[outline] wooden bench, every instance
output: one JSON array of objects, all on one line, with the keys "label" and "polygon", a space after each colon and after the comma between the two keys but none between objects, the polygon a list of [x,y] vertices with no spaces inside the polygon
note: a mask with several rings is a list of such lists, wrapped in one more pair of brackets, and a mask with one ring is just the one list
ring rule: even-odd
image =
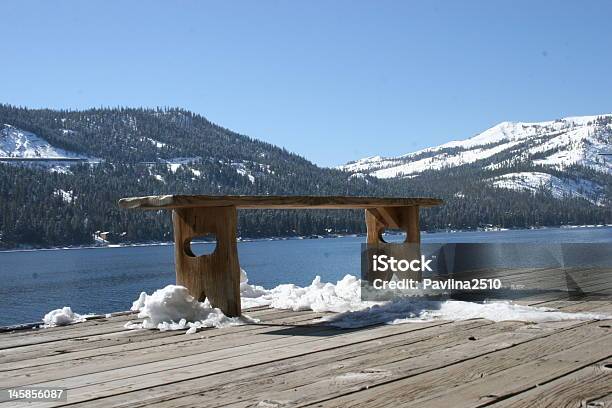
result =
[{"label": "wooden bench", "polygon": [[[217,196],[195,195],[164,195],[143,197],[123,198],[118,202],[121,207],[130,209],[134,208],[150,210],[172,210],[172,218],[174,231],[176,274],[176,283],[188,288],[192,295],[201,301],[207,298],[214,307],[219,307],[227,316],[239,316],[241,312],[240,289],[240,270],[237,249],[237,209],[365,209],[365,218],[367,229],[367,243],[372,244],[383,242],[382,233],[388,228],[406,231],[406,242],[416,243],[420,242],[419,207],[429,207],[441,204],[442,200],[433,198],[391,198],[332,196]],[[212,233],[216,238],[217,244],[215,250],[209,255],[195,256],[191,250],[191,239]]]}]

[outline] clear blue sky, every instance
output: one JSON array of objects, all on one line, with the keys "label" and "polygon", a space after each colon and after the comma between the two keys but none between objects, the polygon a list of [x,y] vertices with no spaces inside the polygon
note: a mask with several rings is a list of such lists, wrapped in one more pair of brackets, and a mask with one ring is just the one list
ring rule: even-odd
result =
[{"label": "clear blue sky", "polygon": [[0,102],[36,107],[83,108],[98,106],[178,106],[193,110],[230,129],[282,146],[322,165],[334,165],[369,155],[396,155],[459,138],[466,138],[504,120],[537,121],[569,116],[612,112],[612,1],[244,1],[5,1],[0,2]]}]

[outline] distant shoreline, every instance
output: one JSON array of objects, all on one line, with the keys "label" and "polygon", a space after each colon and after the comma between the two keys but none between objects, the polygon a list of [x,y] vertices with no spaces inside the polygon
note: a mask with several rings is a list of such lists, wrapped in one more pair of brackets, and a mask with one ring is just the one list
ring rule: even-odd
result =
[{"label": "distant shoreline", "polygon": [[[164,246],[174,245],[174,241],[164,241],[162,242],[128,243],[124,244],[92,245],[83,245],[60,247],[30,248],[20,248],[0,249],[0,253],[47,251],[94,249],[128,248],[141,247]],[[456,233],[483,232],[525,231],[552,229],[568,229],[591,228],[603,228],[612,227],[612,225],[602,224],[597,225],[580,225],[550,226],[523,228],[501,228],[493,227],[489,228],[467,229],[433,230],[435,231],[421,231],[421,234]],[[328,239],[346,238],[349,237],[362,237],[366,235],[365,233],[348,233],[346,234],[332,234],[325,236],[316,234],[305,236],[272,237],[252,238],[238,238],[238,242],[282,241],[291,240]],[[212,243],[204,241],[195,241],[199,244]],[[390,235],[398,235],[401,233],[390,233]]]}]

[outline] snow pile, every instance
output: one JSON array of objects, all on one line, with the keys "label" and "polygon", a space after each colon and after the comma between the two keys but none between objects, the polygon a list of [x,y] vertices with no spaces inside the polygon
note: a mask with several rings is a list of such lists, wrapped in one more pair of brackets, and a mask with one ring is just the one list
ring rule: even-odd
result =
[{"label": "snow pile", "polygon": [[71,324],[85,321],[87,316],[78,314],[73,312],[70,307],[64,307],[62,308],[53,310],[47,313],[43,318],[43,326],[48,327],[63,326]]},{"label": "snow pile", "polygon": [[[572,320],[594,320],[609,319],[610,316],[591,313],[567,313],[548,308],[525,306],[502,301],[479,303],[451,300],[430,300],[419,298],[408,298],[387,302],[361,301],[361,280],[354,276],[347,275],[335,284],[322,282],[318,275],[309,286],[303,287],[292,284],[283,284],[269,290],[259,286],[249,284],[247,274],[242,269],[240,288],[243,308],[262,306],[298,311],[311,310],[315,312],[334,312],[338,314],[325,316],[318,321],[329,325],[344,328],[362,327],[377,324],[398,324],[439,320],[489,319],[496,322],[509,320],[533,322]],[[186,330],[187,334],[195,333],[199,328],[214,327],[220,328],[256,322],[247,316],[228,318],[220,309],[211,307],[209,301],[199,302],[183,286],[169,285],[150,294],[143,292],[133,303],[131,310],[139,312],[138,318],[143,319],[142,323],[127,322],[126,328],[137,328],[165,330]],[[46,313],[43,319],[45,327],[59,326],[85,321],[87,316],[74,313],[69,306]]]},{"label": "snow pile", "polygon": [[241,268],[240,273],[240,282],[241,304],[242,308],[247,308],[263,306],[268,306],[272,303],[268,295],[270,291],[260,286],[248,284],[248,278],[245,270]]},{"label": "snow pile", "polygon": [[335,284],[322,282],[318,275],[309,287],[301,287],[291,284],[284,284],[269,290],[249,284],[245,273],[241,285],[242,304],[244,308],[256,306],[267,306],[280,309],[290,309],[295,311],[310,310],[317,312],[336,312],[340,314],[323,317],[320,321],[333,326],[346,328],[367,326],[374,324],[397,324],[438,320],[462,320],[483,318],[497,322],[511,320],[535,322],[594,319],[605,319],[611,317],[592,313],[567,313],[548,308],[525,306],[502,301],[483,303],[478,303],[450,300],[440,301],[415,298],[386,302],[362,301],[360,297],[361,281],[355,276],[347,275]]},{"label": "snow pile", "polygon": [[192,296],[185,287],[176,285],[169,285],[162,289],[158,289],[152,295],[142,292],[137,300],[133,302],[131,310],[139,312],[138,317],[143,319],[142,323],[136,323],[128,322],[125,326],[129,328],[157,329],[161,331],[188,329],[187,334],[195,333],[198,328],[213,327],[228,327],[254,321],[246,316],[232,318],[225,316],[220,309],[211,307],[208,301],[199,302]]},{"label": "snow pile", "polygon": [[244,273],[244,281],[241,276],[241,290],[242,306],[245,308],[259,306],[267,306],[280,309],[290,309],[295,311],[312,310],[316,312],[340,312],[355,311],[374,304],[373,302],[363,302],[360,298],[360,280],[352,275],[347,275],[335,284],[329,283],[323,283],[318,275],[308,287],[302,287],[292,284],[282,284],[270,290],[266,290],[260,286],[253,286],[248,284],[248,280]]}]

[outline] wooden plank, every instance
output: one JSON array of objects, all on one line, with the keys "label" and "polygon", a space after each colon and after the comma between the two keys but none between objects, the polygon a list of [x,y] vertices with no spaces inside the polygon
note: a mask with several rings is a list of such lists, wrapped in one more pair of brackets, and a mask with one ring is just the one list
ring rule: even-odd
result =
[{"label": "wooden plank", "polygon": [[[143,406],[177,406],[195,404],[212,405],[212,400],[222,405],[238,402],[242,405],[256,404],[282,389],[289,391],[324,378],[335,378],[334,382],[339,386],[343,386],[351,382],[351,378],[383,378],[387,375],[384,371],[368,370],[369,366],[406,359],[407,354],[413,355],[465,343],[469,337],[476,335],[485,337],[502,332],[511,331],[522,324],[515,321],[498,325],[482,320],[472,320],[459,322],[430,328],[383,339],[365,345],[347,346],[337,350],[324,351],[290,359],[258,366],[257,370],[244,369],[207,377],[204,381],[188,381],[174,385],[178,388],[168,388],[158,390],[159,398],[142,401]],[[292,405],[292,401],[286,400],[287,404]]]},{"label": "wooden plank", "polygon": [[[54,345],[45,344],[37,348],[33,346],[23,348],[17,353],[0,351],[0,371],[12,370],[18,368],[32,367],[80,358],[86,358],[104,353],[108,354],[117,351],[126,351],[130,349],[151,348],[162,345],[188,341],[189,339],[184,337],[163,339],[164,336],[182,335],[183,331],[161,333],[145,330],[139,331],[125,330],[125,336],[90,336],[84,341],[77,336],[77,341],[62,344],[61,339],[56,340],[61,343]],[[247,310],[251,317],[262,319],[262,323],[285,324],[307,323],[323,315],[309,311],[295,312],[289,310],[261,309],[255,310]],[[540,306],[563,308],[567,311],[589,311],[587,305],[579,305],[585,302],[552,301]],[[232,335],[240,333],[244,330],[250,330],[243,326],[238,328],[215,330],[207,328],[207,336],[214,336],[227,333]],[[609,302],[588,303],[592,308],[608,306]],[[76,330],[83,324],[70,326],[72,330]],[[52,331],[61,328],[51,328],[46,330]],[[123,316],[121,323],[121,328],[125,322]],[[250,334],[256,334],[255,329]],[[8,364],[18,362],[18,364]]]},{"label": "wooden plank", "polygon": [[101,325],[88,325],[81,328],[76,325],[73,326],[77,329],[71,330],[56,331],[52,330],[46,333],[43,329],[34,332],[28,336],[0,337],[0,353],[5,350],[40,344],[44,344],[92,336],[116,333],[126,331],[124,325],[129,320],[125,320]]},{"label": "wooden plank", "polygon": [[[609,274],[597,274],[587,280],[582,278],[594,274],[598,270],[590,270],[578,271],[574,276],[578,279],[580,286],[579,290],[585,293],[578,293],[567,287],[566,279],[563,271],[559,269],[552,270],[548,269],[537,269],[533,270],[524,270],[492,272],[483,271],[482,277],[499,277],[504,285],[508,285],[510,282],[515,285],[525,284],[527,288],[543,290],[542,292],[528,295],[525,293],[513,300],[517,303],[535,305],[545,303],[555,298],[562,299],[570,299],[574,301],[580,301],[597,298],[608,303],[612,300],[612,281]],[[457,279],[461,277],[453,276]]]},{"label": "wooden plank", "polygon": [[[445,322],[430,322],[399,326],[380,326],[375,329],[350,331],[337,329],[337,336],[293,336],[295,343],[276,348],[267,348],[265,344],[259,343],[248,347],[248,354],[232,357],[232,350],[222,350],[209,353],[167,359],[162,361],[139,365],[122,369],[39,383],[38,386],[59,387],[66,387],[70,389],[70,403],[97,399],[112,394],[123,393],[140,389],[147,389],[169,383],[173,383],[246,367],[252,367],[271,361],[278,361],[292,357],[310,354],[317,351],[339,349],[347,345],[368,343],[378,339],[441,324]],[[40,406],[53,406],[53,404],[41,404]]]},{"label": "wooden plank", "polygon": [[[289,370],[288,365],[282,362],[273,362],[263,366],[247,367],[241,370],[228,371],[225,375],[214,375],[187,381],[175,382],[171,385],[163,385],[147,390],[146,397],[142,395],[137,399],[138,392],[119,395],[85,403],[89,406],[109,406],[120,405],[131,406],[143,404],[145,406],[160,399],[164,400],[171,396],[175,397],[188,394],[192,392],[196,392],[205,385],[214,388],[223,386],[227,383],[240,380],[248,381],[256,381],[261,377],[266,377]],[[373,351],[391,344],[408,344],[410,340],[423,342],[427,339],[436,339],[441,335],[452,333],[456,336],[458,332],[463,331],[466,338],[468,329],[492,324],[489,322],[479,321],[461,322],[458,327],[450,328],[451,324],[443,321],[436,325],[422,326],[412,330],[404,331],[385,337],[372,336],[372,341],[350,345],[339,350],[333,349],[316,355],[320,364],[331,362],[337,364],[347,354],[343,353],[350,348],[352,355],[374,355]],[[298,368],[293,364],[293,372],[299,374]]]},{"label": "wooden plank", "polygon": [[373,208],[374,209],[365,209],[365,220],[367,232],[367,236],[366,240],[367,244],[371,245],[375,245],[381,242],[384,242],[382,238],[382,234],[385,228],[384,218],[378,213],[377,209]]},{"label": "wooden plank", "polygon": [[[545,339],[565,330],[585,323],[578,322],[547,323],[541,330],[525,329],[533,325],[516,322],[509,322],[494,324],[481,320],[481,327],[468,327],[479,321],[454,323],[445,328],[445,333],[440,332],[431,337],[427,336],[433,328],[403,336],[394,342],[375,343],[374,347],[361,350],[352,346],[326,351],[322,351],[277,362],[272,361],[252,369],[236,370],[174,384],[170,387],[161,386],[153,392],[160,395],[157,400],[143,400],[143,406],[174,406],[189,405],[208,406],[234,404],[241,406],[251,406],[267,401],[272,405],[282,403],[292,405],[308,404],[327,399],[330,394],[353,392],[394,378],[396,374],[429,372],[467,359],[489,354],[497,350],[505,349],[540,338]],[[136,397],[123,394],[122,399],[134,402]],[[110,404],[113,400],[104,399],[99,401]]]},{"label": "wooden plank", "polygon": [[91,376],[102,372],[108,378],[108,371],[112,375],[142,367],[142,373],[147,373],[147,367],[154,367],[154,371],[161,367],[176,368],[191,365],[192,360],[200,364],[205,364],[230,358],[237,358],[248,355],[253,352],[262,352],[314,341],[321,337],[337,335],[339,330],[323,326],[315,327],[302,327],[292,329],[291,334],[281,335],[278,327],[274,327],[270,330],[252,336],[244,334],[237,337],[223,337],[214,339],[206,338],[198,338],[168,347],[163,346],[158,348],[134,350],[52,364],[51,366],[40,366],[29,369],[21,369],[0,374],[0,381],[4,387],[17,387],[52,381],[61,381],[84,375]]},{"label": "wooden plank", "polygon": [[407,207],[402,209],[402,223],[407,233],[406,242],[411,243],[421,243],[420,233],[419,206],[413,206],[411,207]]},{"label": "wooden plank", "polygon": [[[84,337],[89,337],[98,335],[116,333],[129,330],[123,326],[129,321],[138,321],[137,313],[128,313],[108,318],[89,320],[76,324],[64,326],[19,330],[12,332],[0,333],[0,357],[5,349],[16,347],[22,347],[45,343],[56,342]],[[268,308],[256,310],[247,311],[249,316],[260,318],[266,315],[291,312]]]},{"label": "wooden plank", "polygon": [[[550,269],[548,270],[537,270],[527,274],[513,275],[511,279],[513,284],[527,284],[528,287],[533,288],[550,289],[555,288],[564,289],[568,288],[568,277],[574,280],[575,285],[586,292],[589,291],[599,291],[612,286],[612,272],[587,270],[578,272],[574,272],[566,274],[567,272],[561,269]],[[608,295],[612,295],[612,292],[607,291]],[[503,280],[506,277],[499,277]]]},{"label": "wooden plank", "polygon": [[[420,366],[419,359],[426,358],[435,361],[455,351],[447,348],[443,353],[418,357],[405,363],[406,368],[397,365],[384,368],[404,372],[405,378],[393,378],[379,385],[369,383],[366,390],[365,384],[340,391],[341,397],[327,398],[320,406],[384,406],[400,401],[421,406],[443,407],[450,406],[479,406],[528,383],[555,373],[555,367],[538,368],[540,363],[547,361],[557,361],[561,363],[558,372],[570,372],[606,357],[610,353],[611,339],[609,332],[599,327],[599,322],[592,322],[518,344],[512,344],[484,354],[478,350],[464,351],[465,358],[433,370],[414,371],[414,366]],[[480,342],[476,341],[470,344],[475,348],[481,348]],[[319,403],[325,399],[318,397]],[[311,399],[308,403],[316,402]]]},{"label": "wooden plank", "polygon": [[543,301],[539,299],[535,302],[515,302],[513,303],[538,307],[552,308],[563,312],[574,313],[586,312],[605,315],[612,316],[612,302],[604,300],[589,300],[588,298],[581,300],[570,300],[565,297],[553,298],[551,300]]},{"label": "wooden plank", "polygon": [[289,316],[273,320],[269,323],[262,323],[222,329],[208,329],[200,330],[197,334],[186,336],[184,330],[160,332],[156,330],[133,330],[124,332],[121,337],[102,336],[92,339],[60,343],[49,350],[39,348],[26,352],[6,352],[0,364],[0,372],[23,370],[32,367],[38,367],[80,359],[89,359],[93,357],[136,350],[146,350],[161,346],[166,347],[179,347],[183,344],[197,339],[211,339],[223,336],[235,336],[256,334],[261,331],[286,327],[300,327],[310,324],[313,318],[321,317],[320,314],[311,313],[306,315]]},{"label": "wooden plank", "polygon": [[[234,317],[241,315],[240,284],[240,269],[237,248],[236,236],[237,232],[237,217],[236,208],[232,206],[226,207],[200,208],[182,208],[173,210],[172,216],[174,233],[175,248],[176,281],[178,285],[185,286],[194,297],[200,301],[209,300],[212,306],[221,309],[226,316]],[[190,245],[191,239],[213,233],[217,242],[214,251],[209,255],[196,256],[191,250]]]},{"label": "wooden plank", "polygon": [[340,196],[239,196],[183,195],[162,195],[158,196],[132,197],[119,200],[119,206],[123,208],[158,209],[192,208],[197,207],[213,207],[234,206],[240,209],[294,209],[307,208],[330,209],[347,209],[416,206],[429,207],[442,204],[442,200],[435,198],[429,198],[417,197],[413,198],[405,197],[388,197],[382,198],[376,197]]},{"label": "wooden plank", "polygon": [[419,206],[401,207],[392,207],[388,206],[386,207],[370,208],[365,210],[365,218],[367,230],[367,244],[377,244],[384,241],[381,236],[385,229],[400,229],[406,233],[406,237],[405,242],[414,243],[420,243]]},{"label": "wooden plank", "polygon": [[[431,325],[382,326],[365,330],[345,331],[329,328],[333,335],[325,338],[320,327],[300,331],[285,327],[267,330],[264,337],[279,336],[269,342],[249,339],[254,333],[230,334],[246,326],[201,332],[210,339],[187,343],[163,346],[163,339],[154,346],[168,353],[165,357],[150,357],[146,347],[137,347],[122,351],[118,348],[97,359],[94,354],[83,355],[67,364],[56,358],[37,375],[35,370],[13,372],[21,379],[34,374],[33,384],[70,384],[70,403],[87,400],[87,405],[111,406],[131,400],[130,406],[140,401],[144,406],[155,401],[170,406],[181,404],[202,406],[237,402],[227,397],[235,385],[240,384],[239,396],[250,395],[261,398],[248,403],[259,402],[268,395],[277,396],[290,395],[293,388],[304,396],[300,403],[311,403],[335,388],[348,389],[360,395],[362,386],[379,387],[390,381],[395,382],[441,370],[444,376],[466,360],[478,360],[479,366],[461,368],[458,372],[481,373],[477,367],[484,366],[489,375],[494,375],[501,364],[503,370],[518,362],[513,354],[499,356],[499,351],[512,350],[524,358],[519,362],[537,358],[586,341],[599,341],[602,330],[610,330],[611,321],[591,323],[568,322],[534,325],[512,322],[499,324],[479,320],[453,323],[441,322]],[[567,302],[555,301],[566,310],[578,305],[603,309],[610,308],[611,303]],[[476,341],[466,341],[462,326],[479,327],[475,332]],[[413,370],[401,380],[389,379],[387,372],[395,373],[402,369]],[[541,337],[551,337],[529,348],[527,353],[519,347]],[[215,334],[224,330],[227,342],[215,338]],[[451,378],[457,385],[465,382],[458,374]],[[605,343],[590,344],[594,348],[605,350]],[[578,326],[589,326],[588,331],[580,332]],[[483,363],[483,352],[490,361]],[[445,355],[443,359],[438,358],[439,351]],[[567,333],[573,326],[577,332]],[[294,312],[282,311],[288,316]],[[138,391],[147,388],[146,394]],[[84,379],[77,377],[82,372]],[[185,393],[194,395],[182,397]]]},{"label": "wooden plank", "polygon": [[[333,347],[319,348],[310,343],[309,353],[295,355],[288,359],[277,359],[285,350],[281,350],[263,359],[256,369],[252,368],[248,364],[241,367],[250,372],[251,378],[246,383],[261,384],[276,384],[293,390],[295,384],[285,382],[286,378],[281,375],[284,362],[291,362],[286,368],[291,372],[296,374],[299,381],[308,380],[313,383],[321,378],[321,367],[327,364],[331,365],[328,369],[337,372],[342,373],[349,357],[362,359],[356,366],[363,368],[369,366],[362,360],[368,358],[372,367],[382,356],[374,350],[359,350],[364,345],[358,344],[359,348],[351,347],[358,343],[349,343],[339,347]],[[492,338],[487,342],[481,341],[479,347],[469,349],[481,353],[493,350],[511,347],[518,342],[525,342],[541,336],[549,336],[555,333],[555,328],[561,327],[566,329],[571,325],[584,324],[575,322],[565,322],[561,324],[547,325],[548,330],[525,330],[517,333],[513,330],[518,326],[522,328],[525,324],[514,322],[510,322],[500,325],[490,332]],[[430,369],[433,363],[431,355],[424,357],[428,354],[412,344],[414,341],[425,340],[427,336],[417,336],[426,332],[424,330],[417,333],[413,341],[401,341],[395,350],[387,352],[387,358],[395,361],[399,360],[399,367],[412,367],[416,369],[425,367]],[[371,331],[369,342],[381,349],[386,349],[377,344],[377,332],[385,330],[396,331],[406,330],[405,325],[395,326],[384,326]],[[430,353],[435,353],[435,350],[445,349],[443,340],[436,343],[437,336],[420,343],[429,349]],[[346,391],[346,383],[335,384],[333,381],[321,388],[317,388],[314,392],[316,396],[325,395],[325,390],[331,387],[335,390]],[[238,370],[232,370],[225,373],[210,373],[222,376],[221,384],[232,383],[239,375]],[[208,374],[205,381],[200,378],[196,381],[190,381],[188,389],[182,388],[182,383],[173,383],[173,387],[180,387],[183,393],[194,387],[199,388],[195,383],[206,384],[213,382]],[[465,359],[465,348],[466,340],[468,336],[466,332],[461,340],[461,349],[449,356],[455,359]],[[422,362],[413,367],[411,363],[404,362],[408,356],[419,356]],[[206,401],[214,401],[219,402],[222,396],[214,396],[211,400],[197,395],[199,403],[206,405]],[[247,395],[255,390],[242,390],[237,394],[227,392],[232,389],[229,385],[224,394],[233,395]],[[505,337],[502,328],[505,326],[510,328]],[[347,336],[362,335],[361,331]],[[308,362],[306,366],[301,365],[305,358]],[[179,380],[175,372],[172,378]],[[221,385],[217,384],[212,388],[217,389]],[[257,353],[257,357],[264,357],[261,353]],[[329,342],[337,341],[339,339],[333,338]],[[345,355],[350,351],[353,355]],[[312,368],[308,371],[304,371],[308,367]],[[197,371],[203,374],[199,367]],[[173,374],[169,372],[162,375]],[[468,321],[460,324],[468,324]]]},{"label": "wooden plank", "polygon": [[589,401],[585,404],[585,408],[612,408],[612,391],[608,394]]},{"label": "wooden plank", "polygon": [[[181,335],[160,343],[150,342],[140,342],[99,349],[75,352],[68,356],[53,356],[10,365],[0,365],[0,383],[7,387],[22,386],[39,382],[48,381],[111,370],[187,356],[198,355],[215,351],[227,350],[232,357],[249,351],[248,345],[263,343],[265,348],[283,347],[279,340],[287,340],[295,336],[304,336],[305,341],[327,334],[334,334],[338,329],[322,326],[315,327],[297,324],[293,326],[291,332],[287,332],[288,324],[258,325],[240,326],[246,330],[240,330],[236,327],[223,330],[205,330],[197,334],[185,336],[183,331]],[[322,315],[312,313],[306,316],[295,316],[296,324]],[[289,343],[296,341],[292,339]]]},{"label": "wooden plank", "polygon": [[401,227],[399,209],[399,207],[381,207],[369,210],[374,214],[378,216],[379,220],[388,228],[395,229],[400,229]]},{"label": "wooden plank", "polygon": [[[93,355],[102,354],[117,347],[138,348],[151,347],[158,344],[172,344],[190,339],[184,335],[185,330],[160,332],[156,330],[136,330],[124,329],[124,331],[91,336],[79,336],[57,340],[53,343],[47,342],[28,345],[15,349],[0,350],[0,367],[7,369],[14,369],[9,363],[16,363],[23,367],[40,364],[40,358],[53,357],[68,360],[75,353],[93,353]],[[311,311],[295,312],[285,310],[268,309],[265,311],[251,312],[249,316],[263,320],[258,324],[221,329],[205,329],[197,335],[209,338],[225,335],[236,332],[255,330],[264,325],[282,325],[289,324],[294,325],[311,323],[313,319],[322,315]]]},{"label": "wooden plank", "polygon": [[[48,329],[47,327],[43,327],[44,323],[42,320],[33,322],[6,326],[0,326],[0,336],[9,335],[25,335],[30,333],[34,330],[43,329]],[[99,322],[98,324],[102,323],[108,320],[109,317],[120,317],[134,314],[136,312],[128,311],[124,311],[122,312],[115,312],[107,314],[92,315],[88,315],[87,322]],[[52,327],[54,330],[70,328],[72,325],[62,326]]]},{"label": "wooden plank", "polygon": [[42,321],[33,327],[13,330],[0,333],[0,343],[9,339],[22,338],[28,338],[46,335],[62,333],[69,335],[70,332],[74,332],[85,329],[87,327],[97,327],[101,328],[105,326],[115,326],[121,321],[125,322],[132,320],[137,319],[137,312],[128,313],[109,317],[96,317],[92,319],[88,317],[86,321],[76,324],[72,324],[64,326],[44,327],[44,323]]},{"label": "wooden plank", "polygon": [[517,395],[495,403],[491,406],[498,408],[510,407],[515,408],[530,408],[536,406],[543,408],[557,408],[586,407],[597,408],[612,407],[612,359],[609,358],[544,384],[537,384],[537,386]]},{"label": "wooden plank", "polygon": [[[612,348],[612,343],[609,338],[603,338],[585,343],[554,354],[540,357],[534,361],[515,367],[481,380],[455,387],[452,391],[448,390],[443,395],[433,395],[424,401],[420,400],[416,403],[422,407],[445,407],[452,403],[454,407],[471,407],[491,403],[528,390],[581,369],[600,359],[609,358]],[[602,383],[599,387],[606,387],[610,390],[608,383]]]}]

